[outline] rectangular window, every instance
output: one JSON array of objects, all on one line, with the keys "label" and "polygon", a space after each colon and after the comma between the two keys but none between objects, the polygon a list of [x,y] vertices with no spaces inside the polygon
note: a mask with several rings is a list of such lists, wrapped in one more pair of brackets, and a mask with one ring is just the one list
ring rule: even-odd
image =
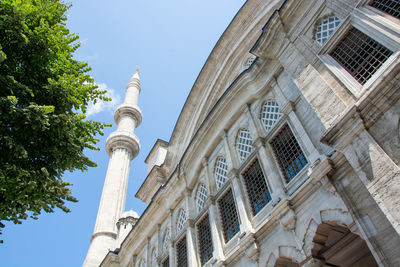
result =
[{"label": "rectangular window", "polygon": [[176,247],[177,255],[177,266],[180,267],[184,267],[188,266],[187,261],[187,250],[186,239],[186,235],[177,243]]},{"label": "rectangular window", "polygon": [[343,38],[338,44],[333,51],[329,54],[342,66],[363,86],[367,81],[381,66],[392,54],[393,52],[365,34],[353,27]]},{"label": "rectangular window", "polygon": [[400,18],[400,1],[398,0],[374,0],[370,5],[380,10],[393,16],[397,18]]},{"label": "rectangular window", "polygon": [[294,177],[307,165],[307,161],[301,148],[292,132],[287,123],[274,138],[270,143],[272,146],[275,155],[278,160],[279,165],[285,177],[287,183]]},{"label": "rectangular window", "polygon": [[199,245],[201,266],[202,265],[209,261],[208,260],[212,258],[213,254],[213,248],[211,232],[209,218],[207,214],[197,225],[197,233]]},{"label": "rectangular window", "polygon": [[231,189],[229,189],[221,198],[218,202],[218,204],[222,221],[223,229],[223,233],[225,241],[226,242],[228,242],[235,234],[239,232],[240,229],[238,216],[234,199],[233,194]]},{"label": "rectangular window", "polygon": [[252,162],[242,174],[251,206],[253,215],[256,215],[271,199],[270,192],[266,183],[266,181],[260,165],[257,159]]},{"label": "rectangular window", "polygon": [[164,260],[162,263],[162,267],[169,267],[169,257],[168,257],[165,259]]}]

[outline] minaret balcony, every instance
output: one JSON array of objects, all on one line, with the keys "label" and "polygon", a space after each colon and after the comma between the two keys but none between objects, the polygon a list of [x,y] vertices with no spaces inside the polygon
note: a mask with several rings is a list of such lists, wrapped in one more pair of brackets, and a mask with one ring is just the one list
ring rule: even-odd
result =
[{"label": "minaret balcony", "polygon": [[140,149],[140,145],[139,140],[133,132],[120,131],[116,131],[116,132],[111,133],[106,142],[106,150],[109,156],[111,156],[114,150],[119,148],[126,149],[129,151],[130,156],[130,160],[131,160],[136,157]]},{"label": "minaret balcony", "polygon": [[116,110],[114,114],[114,119],[116,122],[118,124],[120,120],[123,116],[129,116],[133,118],[136,122],[136,127],[137,127],[141,124],[142,120],[142,113],[139,107],[127,104],[123,103],[125,104],[121,104]]}]

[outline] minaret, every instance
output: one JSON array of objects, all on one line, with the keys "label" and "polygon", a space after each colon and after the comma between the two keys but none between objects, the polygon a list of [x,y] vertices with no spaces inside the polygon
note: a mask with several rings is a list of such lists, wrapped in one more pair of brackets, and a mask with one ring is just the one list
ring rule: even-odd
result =
[{"label": "minaret", "polygon": [[110,158],[98,211],[94,232],[91,238],[91,242],[88,253],[83,265],[85,267],[99,266],[109,250],[114,250],[117,245],[117,238],[118,234],[117,223],[124,212],[129,174],[130,163],[132,159],[136,157],[140,149],[139,141],[134,132],[135,128],[141,123],[142,115],[138,105],[138,97],[141,90],[140,86],[139,71],[137,68],[126,88],[126,95],[123,104],[118,107],[114,114],[114,119],[118,126],[117,130],[112,133],[107,139],[106,144],[106,150]]}]

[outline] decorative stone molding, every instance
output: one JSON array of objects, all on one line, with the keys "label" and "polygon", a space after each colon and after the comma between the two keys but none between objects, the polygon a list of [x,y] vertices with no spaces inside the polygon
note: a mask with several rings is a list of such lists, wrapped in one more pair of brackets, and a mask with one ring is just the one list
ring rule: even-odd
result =
[{"label": "decorative stone molding", "polygon": [[258,262],[260,253],[260,249],[256,241],[254,239],[253,241],[248,247],[245,252],[245,255],[252,261],[256,263]]},{"label": "decorative stone molding", "polygon": [[325,157],[323,158],[318,158],[309,168],[307,174],[309,177],[315,181],[319,181],[329,173],[333,168],[333,164],[329,158]]},{"label": "decorative stone molding", "polygon": [[279,246],[278,250],[279,252],[279,258],[285,258],[290,259],[295,262],[298,263],[302,262],[304,259],[305,258],[300,250],[293,246]]},{"label": "decorative stone molding", "polygon": [[117,223],[117,229],[119,230],[122,226],[126,226],[130,224],[130,225],[134,226],[138,220],[139,219],[131,216],[127,216],[129,217],[120,218]]},{"label": "decorative stone molding", "polygon": [[106,152],[107,152],[109,156],[111,156],[113,151],[118,148],[127,149],[130,154],[130,158],[131,160],[136,157],[140,149],[140,144],[138,139],[134,133],[126,132],[121,132],[117,131],[110,134],[106,141]]},{"label": "decorative stone molding", "polygon": [[137,127],[141,124],[142,120],[142,113],[139,107],[128,104],[121,104],[116,110],[114,114],[114,119],[116,122],[118,124],[123,116],[128,116],[133,117],[136,122],[136,127]]},{"label": "decorative stone molding", "polygon": [[304,235],[303,242],[303,250],[306,255],[309,256],[311,255],[311,250],[314,246],[313,239],[315,235],[317,229],[320,223],[327,223],[329,224],[336,223],[343,226],[349,227],[353,222],[353,220],[349,212],[345,211],[341,209],[329,209],[320,211],[319,223],[313,218],[311,218],[306,231]]},{"label": "decorative stone molding", "polygon": [[296,216],[294,212],[290,207],[287,212],[281,216],[280,221],[281,225],[288,231],[292,231],[295,230],[296,220]]}]

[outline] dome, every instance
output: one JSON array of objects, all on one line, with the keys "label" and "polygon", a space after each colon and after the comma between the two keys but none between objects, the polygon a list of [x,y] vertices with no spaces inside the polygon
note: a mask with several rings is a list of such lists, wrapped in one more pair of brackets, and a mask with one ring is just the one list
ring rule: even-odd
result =
[{"label": "dome", "polygon": [[132,217],[138,219],[139,219],[140,216],[137,214],[138,213],[133,210],[131,209],[128,211],[123,212],[122,216],[120,217],[123,218]]}]

